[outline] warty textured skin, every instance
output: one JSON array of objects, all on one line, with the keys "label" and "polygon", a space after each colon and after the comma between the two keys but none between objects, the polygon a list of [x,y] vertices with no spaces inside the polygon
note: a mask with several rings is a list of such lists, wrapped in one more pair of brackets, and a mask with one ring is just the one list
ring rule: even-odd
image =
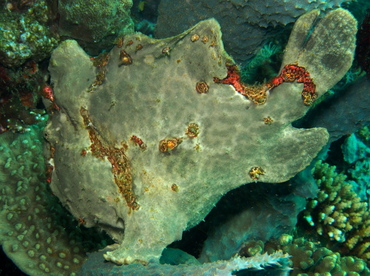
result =
[{"label": "warty textured skin", "polygon": [[[53,52],[50,68],[55,90],[55,103],[61,110],[55,110],[45,133],[53,149],[55,169],[52,176],[51,188],[76,218],[82,217],[87,227],[98,226],[108,232],[118,243],[104,258],[119,264],[158,260],[163,249],[173,241],[181,238],[182,231],[198,224],[225,193],[241,185],[254,181],[249,174],[252,168],[259,167],[265,172],[257,179],[264,182],[278,183],[288,180],[308,165],[327,141],[328,133],[324,128],[294,129],[290,123],[303,116],[307,110],[300,96],[302,85],[294,83],[285,83],[273,90],[269,96],[266,104],[257,106],[246,99],[228,85],[213,83],[213,77],[225,78],[227,71],[224,64],[234,62],[223,50],[220,28],[217,22],[212,19],[200,23],[189,30],[175,37],[157,40],[138,34],[127,36],[122,48],[115,47],[109,54],[109,59],[102,83],[96,81],[97,70],[90,59],[74,41],[65,41]],[[333,43],[333,49],[342,57],[336,65],[349,69],[353,56],[347,54],[349,48],[354,49],[354,38],[357,23],[347,11],[341,28],[348,28],[348,36],[342,39],[349,42],[343,50],[340,43]],[[311,74],[326,64],[319,56],[308,50],[298,54]],[[114,172],[117,166],[125,172],[125,189],[120,194]],[[195,122],[199,127],[199,134],[194,139],[186,136],[188,126]],[[322,95],[333,81],[316,82],[318,95]],[[209,86],[208,92],[200,94],[195,90],[197,82],[206,82]],[[328,49],[324,32],[323,37],[317,36],[312,43]],[[131,140],[133,136],[140,138],[147,146],[143,148]],[[160,151],[159,144],[166,138],[168,151]],[[269,116],[274,119],[272,125],[266,125],[263,119]],[[301,23],[304,27],[313,22],[304,17]],[[112,161],[120,151],[121,162]],[[195,41],[190,39],[196,34],[203,38]],[[343,14],[333,14],[338,21]]]}]

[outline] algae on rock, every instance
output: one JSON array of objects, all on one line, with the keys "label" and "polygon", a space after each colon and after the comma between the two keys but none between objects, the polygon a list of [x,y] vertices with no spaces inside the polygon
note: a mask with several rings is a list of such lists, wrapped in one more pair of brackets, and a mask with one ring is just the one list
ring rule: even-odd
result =
[{"label": "algae on rock", "polygon": [[134,24],[130,16],[130,10],[132,6],[132,0],[94,0],[90,1],[80,0],[58,0],[58,11],[60,16],[59,23],[59,30],[61,36],[67,37],[75,39],[92,55],[97,55],[104,50],[111,49],[116,39],[122,36],[134,32]]},{"label": "algae on rock", "polygon": [[[232,86],[214,83],[213,77],[224,78],[227,72],[225,65],[234,63],[223,49],[220,27],[213,18],[202,22],[178,36],[160,40],[156,40],[138,33],[126,36],[122,48],[115,47],[109,54],[102,67],[95,68],[89,56],[73,41],[64,41],[52,54],[50,69],[55,91],[55,103],[60,109],[54,111],[45,133],[52,147],[54,166],[51,188],[77,219],[81,217],[87,227],[98,226],[108,232],[119,244],[106,254],[105,258],[118,264],[158,260],[162,251],[167,245],[181,237],[183,231],[199,223],[225,193],[241,185],[258,180],[273,183],[286,181],[305,168],[327,142],[328,134],[324,128],[298,129],[292,127],[291,123],[305,114],[308,108],[303,104],[300,93],[303,84],[286,83],[274,89],[265,104],[257,106],[235,91]],[[335,50],[340,58],[335,65],[349,68],[353,57],[346,54],[349,48],[353,51],[355,44],[356,22],[348,12],[341,10],[331,15],[342,22],[340,28],[348,35],[337,37],[338,43],[326,44],[327,32],[318,34],[313,42],[325,50]],[[322,57],[308,49],[297,54],[306,57],[305,67],[312,75],[322,66],[334,64],[321,62]],[[327,79],[316,83],[318,95],[324,94],[332,71],[328,71]],[[251,178],[250,173],[253,169],[264,173]],[[313,24],[304,18],[296,23],[302,25]],[[264,124],[264,118],[273,118],[272,124]]]},{"label": "algae on rock", "polygon": [[0,63],[7,67],[17,67],[23,65],[27,60],[31,60],[38,62],[50,56],[51,51],[56,48],[59,42],[59,36],[49,28],[48,24],[50,14],[51,12],[46,0],[38,0],[36,1],[32,1],[32,5],[28,6],[25,0],[20,2],[23,2],[21,10],[17,10],[14,6],[16,4],[1,2],[2,10],[0,10]]}]

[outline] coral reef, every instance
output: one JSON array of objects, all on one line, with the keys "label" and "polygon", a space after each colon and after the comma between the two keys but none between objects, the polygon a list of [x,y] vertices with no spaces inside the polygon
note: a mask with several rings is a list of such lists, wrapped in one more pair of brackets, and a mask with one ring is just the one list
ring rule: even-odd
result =
[{"label": "coral reef", "polygon": [[58,11],[60,15],[59,26],[60,35],[75,39],[80,43],[89,54],[93,55],[97,55],[103,50],[111,49],[117,38],[133,32],[134,28],[133,22],[130,16],[130,11],[132,4],[132,0],[96,0],[92,1],[78,0],[58,0]]},{"label": "coral reef", "polygon": [[1,228],[0,235],[0,242],[6,255],[24,272],[30,275],[74,275],[86,258],[85,252],[100,249],[112,242],[107,236],[92,229],[86,229],[79,227],[81,222],[77,223],[74,219],[60,204],[56,197],[52,195],[47,183],[45,158],[43,156],[44,147],[43,130],[46,119],[43,115],[44,122],[29,127],[29,131],[21,134],[9,132],[0,135],[0,164],[1,168],[0,175],[0,224]]},{"label": "coral reef", "polygon": [[29,126],[38,122],[43,119],[42,115],[46,113],[44,109],[37,108],[39,103],[41,103],[41,93],[42,89],[45,84],[45,77],[47,74],[44,70],[40,70],[38,64],[32,61],[26,63],[20,68],[6,68],[0,65],[0,134],[6,131],[21,132],[29,131]]},{"label": "coral reef", "polygon": [[356,229],[366,221],[362,221],[368,216],[367,206],[367,202],[361,202],[359,197],[351,190],[351,185],[345,183],[346,176],[343,174],[337,174],[335,171],[336,167],[318,162],[313,176],[318,180],[318,186],[320,190],[316,199],[310,200],[304,213],[304,217],[311,226],[315,226],[316,231],[320,235],[324,235],[331,239],[340,242],[347,242],[346,233],[354,229]]},{"label": "coral reef", "polygon": [[268,240],[255,237],[246,241],[239,252],[241,256],[252,256],[256,254],[274,252],[279,249],[292,256],[290,266],[293,270],[290,275],[336,275],[370,275],[369,264],[369,240],[370,218],[367,203],[361,200],[346,181],[346,175],[335,173],[336,167],[318,160],[312,172],[319,189],[317,196],[307,201],[306,209],[299,217],[299,221],[295,230],[295,235],[284,234],[279,237]]},{"label": "coral reef", "polygon": [[370,260],[369,244],[370,230],[370,214],[368,208],[368,203],[365,201],[361,201],[360,197],[352,190],[352,186],[346,182],[346,176],[335,172],[336,167],[327,164],[320,161],[316,165],[314,173],[319,189],[320,189],[317,198],[308,201],[306,209],[303,213],[303,218],[310,226],[314,228],[316,233],[323,242],[323,245],[330,249],[334,248],[342,254],[356,256],[364,260],[369,264]]},{"label": "coral reef", "polygon": [[[73,41],[65,41],[52,54],[50,69],[55,90],[54,111],[45,132],[51,147],[53,166],[51,189],[76,218],[81,218],[86,227],[98,226],[106,231],[119,243],[105,254],[105,258],[118,264],[158,260],[164,247],[181,237],[182,231],[199,223],[221,197],[228,191],[246,183],[261,181],[273,183],[286,181],[306,167],[327,141],[326,129],[294,129],[290,123],[304,115],[308,108],[303,104],[300,94],[302,84],[284,83],[272,91],[264,105],[256,105],[235,91],[232,86],[212,82],[214,78],[224,78],[227,73],[226,65],[234,62],[223,50],[220,28],[215,20],[206,20],[178,36],[159,41],[140,34],[128,35],[122,44],[112,50],[100,67],[96,68],[88,55]],[[297,61],[315,81],[317,96],[321,95],[341,78],[352,64],[355,43],[356,22],[349,12],[339,9],[330,13],[315,26],[319,14],[315,11],[300,18],[296,23],[284,60],[289,64]],[[200,93],[196,89],[200,81],[209,86]],[[266,117],[272,118],[271,125],[264,122]],[[254,170],[260,173],[251,175]]]},{"label": "coral reef", "polygon": [[7,3],[2,3],[2,8],[0,12],[0,28],[1,32],[0,37],[0,61],[4,66],[11,67],[15,67],[21,65],[30,59],[37,62],[48,57],[53,49],[57,46],[59,39],[57,35],[49,29],[50,10],[46,0],[36,0],[34,1],[19,1],[15,1]]},{"label": "coral reef", "polygon": [[13,261],[16,265],[29,275],[66,275],[73,275],[73,271],[77,271],[85,259],[84,249],[72,238],[68,237],[63,227],[55,223],[48,209],[51,207],[45,175],[46,168],[43,153],[43,134],[41,125],[33,125],[28,133],[18,134],[8,132],[0,135],[1,144],[0,167],[1,165],[0,180],[1,189],[0,202],[1,206],[0,215],[0,241],[5,252]]},{"label": "coral reef", "polygon": [[282,234],[279,239],[273,239],[267,242],[258,241],[250,241],[246,243],[240,253],[242,256],[246,256],[248,257],[265,252],[273,252],[276,250],[280,250],[290,255],[291,257],[289,266],[294,270],[288,274],[292,276],[299,275],[313,275],[317,276],[324,275],[357,275],[366,276],[370,275],[370,271],[366,264],[366,262],[356,257],[346,256],[342,256],[322,246],[317,242],[310,241],[304,238],[293,238],[293,236],[286,234]]},{"label": "coral reef", "polygon": [[212,17],[219,21],[223,32],[223,41],[227,52],[238,62],[249,60],[262,46],[267,39],[277,35],[280,30],[271,28],[277,26],[282,26],[293,22],[304,13],[314,9],[327,10],[340,6],[344,1],[340,0],[322,1],[293,0],[283,1],[270,0],[261,2],[260,0],[235,0],[231,1],[221,0],[192,0],[186,1],[162,0],[159,6],[159,14],[155,32],[157,38],[161,38],[171,36],[183,31],[200,21]]}]

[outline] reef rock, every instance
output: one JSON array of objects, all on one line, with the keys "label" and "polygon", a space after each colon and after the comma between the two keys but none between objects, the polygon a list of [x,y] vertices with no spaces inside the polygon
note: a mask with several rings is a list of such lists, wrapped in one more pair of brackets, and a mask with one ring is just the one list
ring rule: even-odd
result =
[{"label": "reef rock", "polygon": [[58,0],[59,28],[59,32],[61,36],[76,39],[84,48],[90,54],[95,55],[99,54],[102,50],[111,49],[116,39],[119,37],[133,32],[134,24],[130,16],[130,10],[132,6],[132,0],[93,0],[89,1],[81,0]]},{"label": "reef rock", "polygon": [[[308,108],[301,99],[302,84],[285,83],[274,89],[264,105],[256,105],[237,92],[232,86],[213,82],[214,77],[223,78],[228,74],[225,64],[233,64],[232,59],[224,52],[219,24],[212,18],[202,22],[180,35],[162,40],[157,40],[138,33],[126,36],[121,48],[116,47],[100,62],[93,62],[74,40],[64,41],[52,54],[50,69],[55,92],[54,111],[44,133],[52,147],[54,170],[52,174],[51,188],[69,210],[87,227],[98,226],[110,234],[118,242],[113,251],[105,253],[105,258],[118,264],[158,260],[162,251],[167,245],[181,237],[183,231],[199,223],[225,193],[241,185],[255,181],[276,183],[286,181],[307,166],[327,141],[328,133],[324,128],[298,129],[292,127],[291,123],[305,114]],[[355,43],[356,22],[350,14],[343,10],[337,10],[331,15],[344,35],[335,38],[336,43],[328,44],[327,37],[331,30],[318,33],[314,30],[312,34],[315,46],[298,53],[304,61],[306,69],[313,75],[327,66],[334,66],[348,69],[352,62]],[[328,67],[327,78],[318,78],[316,85],[318,95],[322,94],[340,75],[333,76]],[[318,13],[297,22],[310,28],[298,34],[304,41]],[[336,64],[311,51],[336,51]],[[272,118],[272,124],[265,124],[266,118]]]},{"label": "reef rock", "polygon": [[45,0],[36,0],[29,3],[26,1],[14,2],[0,1],[1,8],[0,13],[0,63],[7,67],[19,67],[27,61],[31,60],[34,62],[38,62],[50,56],[51,51],[56,48],[59,42],[59,36],[51,29],[50,25],[52,14],[52,10]]}]

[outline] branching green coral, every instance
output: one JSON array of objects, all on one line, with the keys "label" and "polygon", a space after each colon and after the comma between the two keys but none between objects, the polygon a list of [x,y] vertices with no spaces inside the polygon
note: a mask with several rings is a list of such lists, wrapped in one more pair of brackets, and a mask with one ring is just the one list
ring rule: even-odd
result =
[{"label": "branching green coral", "polygon": [[315,226],[316,230],[319,235],[324,235],[339,242],[346,242],[346,233],[351,230],[359,227],[363,223],[362,219],[363,215],[367,213],[367,204],[364,202],[360,202],[360,198],[353,192],[351,190],[351,186],[345,183],[346,176],[335,172],[336,167],[321,163],[317,163],[316,166],[314,176],[317,180],[318,187],[320,188],[317,198],[309,201],[304,216],[307,221],[311,226]]},{"label": "branching green coral", "polygon": [[338,242],[342,244],[339,248],[342,254],[357,256],[365,260],[369,263],[370,259],[370,253],[368,248],[370,244],[370,214],[368,208],[368,203],[361,200],[356,193],[352,190],[352,186],[346,182],[346,176],[343,174],[337,174],[335,166],[329,166],[327,163],[317,162],[314,172],[314,176],[317,180],[317,183],[320,190],[316,198],[308,201],[306,210],[304,211],[303,216],[310,226],[314,227],[316,232],[328,248],[338,247]]}]

